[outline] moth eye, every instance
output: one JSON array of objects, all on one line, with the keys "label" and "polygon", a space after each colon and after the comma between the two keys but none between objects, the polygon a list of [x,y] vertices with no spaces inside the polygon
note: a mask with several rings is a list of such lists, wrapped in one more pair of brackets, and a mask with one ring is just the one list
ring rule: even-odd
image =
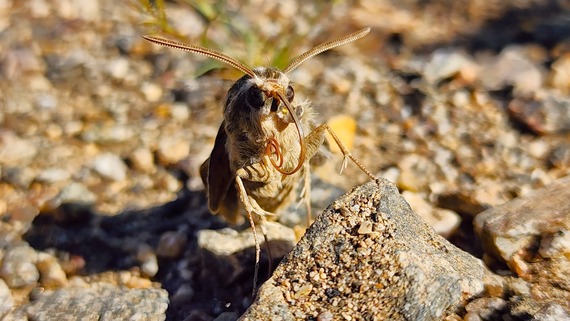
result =
[{"label": "moth eye", "polygon": [[275,98],[274,97],[271,105],[271,110],[272,112],[276,112],[280,102],[279,99]]},{"label": "moth eye", "polygon": [[288,87],[286,91],[286,97],[289,102],[292,102],[294,98],[295,92],[294,94],[294,90],[292,86],[288,86]]},{"label": "moth eye", "polygon": [[246,94],[246,101],[250,106],[255,108],[257,109],[261,108],[264,104],[264,103],[262,95],[261,90],[254,86],[251,86],[248,90]]}]

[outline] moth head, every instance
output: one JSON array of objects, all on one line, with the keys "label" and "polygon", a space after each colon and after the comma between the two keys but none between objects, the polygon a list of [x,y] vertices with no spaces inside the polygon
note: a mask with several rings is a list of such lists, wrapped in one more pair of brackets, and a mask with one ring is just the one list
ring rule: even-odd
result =
[{"label": "moth head", "polygon": [[[283,174],[290,175],[300,170],[305,160],[305,153],[304,136],[299,117],[292,105],[294,97],[294,91],[286,74],[294,70],[308,59],[330,49],[356,40],[365,36],[370,32],[370,28],[365,28],[333,41],[323,43],[294,58],[283,71],[270,67],[260,67],[252,69],[235,59],[223,53],[195,45],[181,43],[152,36],[143,36],[144,39],[157,44],[199,54],[225,63],[247,74],[234,85],[235,86],[242,80],[252,81],[251,85],[245,88],[245,101],[247,105],[254,108],[258,107],[263,112],[263,108],[269,107],[269,112],[276,112],[280,118],[288,123],[294,123],[299,136],[299,142],[301,147],[298,164],[293,170],[287,171],[272,162],[276,169]],[[280,155],[278,142],[273,138],[268,138],[267,151],[272,151]]]}]

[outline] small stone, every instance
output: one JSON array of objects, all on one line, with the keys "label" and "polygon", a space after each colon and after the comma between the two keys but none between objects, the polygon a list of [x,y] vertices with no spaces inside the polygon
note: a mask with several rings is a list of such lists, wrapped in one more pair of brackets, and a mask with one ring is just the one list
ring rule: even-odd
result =
[{"label": "small stone", "polygon": [[436,166],[431,160],[426,157],[414,154],[409,154],[401,159],[398,163],[398,166],[401,172],[397,182],[401,189],[408,190],[414,192],[427,189],[431,181],[436,181],[433,178],[437,170]]},{"label": "small stone", "polygon": [[125,286],[129,288],[130,289],[148,289],[152,288],[152,281],[148,279],[137,276],[133,276],[126,282]]},{"label": "small stone", "polygon": [[402,195],[410,205],[416,214],[422,217],[427,223],[431,225],[438,234],[447,237],[451,236],[459,226],[461,222],[461,217],[455,212],[446,209],[436,208],[426,201],[424,199],[420,194],[407,191],[403,191]]},{"label": "small stone", "polygon": [[147,82],[142,85],[141,90],[147,102],[156,102],[160,100],[162,96],[163,92],[161,87],[153,83],[149,83]]},{"label": "small stone", "polygon": [[0,131],[0,164],[7,165],[14,165],[21,166],[26,164],[34,158],[38,152],[36,145],[31,140],[20,138],[13,133],[8,131]]},{"label": "small stone", "polygon": [[161,162],[165,164],[175,164],[182,160],[188,156],[190,151],[190,145],[187,139],[172,137],[167,136],[161,138],[158,144],[158,151],[157,149],[158,156]]},{"label": "small stone", "polygon": [[67,277],[61,266],[58,261],[55,257],[47,253],[38,253],[38,261],[36,265],[39,271],[40,275],[40,282],[42,286],[48,287],[65,287],[68,283]]},{"label": "small stone", "polygon": [[570,53],[567,53],[556,60],[552,65],[551,80],[552,86],[556,88],[565,93],[570,94]]},{"label": "small stone", "polygon": [[24,189],[28,189],[30,185],[36,177],[37,173],[35,169],[28,167],[5,167],[2,172],[2,180],[13,185],[14,186],[19,187]]},{"label": "small stone", "polygon": [[151,277],[155,276],[159,268],[156,255],[150,246],[145,244],[140,246],[137,252],[137,259],[141,265],[141,271],[147,276]]},{"label": "small stone", "polygon": [[483,68],[479,74],[481,84],[491,90],[499,90],[509,85],[514,86],[515,91],[523,93],[532,93],[541,88],[544,81],[542,71],[534,62],[525,55],[524,47],[511,45],[506,47],[494,61]]},{"label": "small stone", "polygon": [[4,280],[0,278],[0,315],[3,315],[3,313],[11,309],[14,305],[14,300],[12,296],[11,292],[8,286]]},{"label": "small stone", "polygon": [[425,66],[423,71],[424,77],[428,83],[435,83],[439,81],[453,76],[458,73],[468,65],[474,65],[474,63],[464,54],[455,50],[449,49],[437,49],[432,55],[429,62]]},{"label": "small stone", "polygon": [[101,15],[100,4],[97,2],[89,2],[87,3],[80,0],[73,0],[69,1],[65,1],[54,7],[57,11],[57,15],[68,20],[100,21]]},{"label": "small stone", "polygon": [[86,186],[81,183],[73,182],[68,185],[64,187],[58,196],[56,200],[60,203],[87,203],[87,204],[96,202],[97,196],[89,190]]},{"label": "small stone", "polygon": [[180,103],[176,103],[171,106],[171,114],[173,119],[181,122],[186,121],[190,118],[190,109],[187,104]]},{"label": "small stone", "polygon": [[127,58],[119,57],[108,62],[107,66],[106,67],[108,74],[112,77],[116,79],[123,79],[128,75],[129,71],[129,61]]},{"label": "small stone", "polygon": [[2,265],[0,269],[0,277],[2,277],[11,288],[19,288],[35,284],[39,279],[39,273],[35,264],[37,260],[37,254],[33,248],[26,244],[22,244],[7,251],[2,261]]},{"label": "small stone", "polygon": [[169,258],[177,258],[181,256],[185,248],[187,241],[187,237],[184,233],[176,231],[169,231],[162,234],[160,238],[158,246],[156,252],[158,256]]},{"label": "small stone", "polygon": [[58,103],[57,98],[52,95],[47,93],[44,93],[36,95],[35,100],[35,104],[38,109],[54,109],[57,107]]},{"label": "small stone", "polygon": [[491,320],[495,312],[503,310],[507,306],[507,302],[500,298],[478,298],[467,304],[465,308],[467,312],[474,312],[484,320]]},{"label": "small stone", "polygon": [[118,155],[111,153],[105,153],[97,156],[92,164],[93,168],[97,173],[106,178],[117,181],[122,181],[126,179],[127,173],[127,167],[123,161]]},{"label": "small stone", "polygon": [[143,171],[147,173],[152,173],[156,171],[156,168],[154,162],[154,155],[149,149],[141,147],[136,149],[131,155],[130,159],[135,169]]},{"label": "small stone", "polygon": [[48,168],[39,173],[38,177],[37,175],[37,180],[47,183],[55,183],[59,182],[66,181],[71,177],[71,173],[68,171],[64,169],[60,168]]}]

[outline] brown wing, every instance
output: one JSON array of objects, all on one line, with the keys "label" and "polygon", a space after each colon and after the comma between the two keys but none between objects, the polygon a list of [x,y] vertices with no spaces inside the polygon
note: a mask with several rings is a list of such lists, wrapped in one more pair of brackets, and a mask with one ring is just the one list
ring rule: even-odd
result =
[{"label": "brown wing", "polygon": [[224,123],[222,123],[216,137],[214,147],[209,158],[200,166],[200,174],[203,182],[208,192],[208,206],[211,212],[223,215],[230,223],[235,223],[240,219],[239,210],[239,200],[235,183],[235,173],[230,170],[229,156],[226,147],[227,136]]}]

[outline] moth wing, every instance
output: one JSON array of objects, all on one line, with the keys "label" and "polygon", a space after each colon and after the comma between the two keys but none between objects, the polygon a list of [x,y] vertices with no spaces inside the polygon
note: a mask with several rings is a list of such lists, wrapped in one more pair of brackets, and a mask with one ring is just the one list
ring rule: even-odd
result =
[{"label": "moth wing", "polygon": [[214,147],[209,158],[200,166],[200,175],[208,193],[208,206],[211,212],[216,214],[220,214],[232,223],[236,223],[239,219],[239,199],[237,190],[234,183],[235,177],[235,173],[231,171],[230,166],[229,155],[226,149],[227,136],[224,123],[222,123],[216,137]]}]

